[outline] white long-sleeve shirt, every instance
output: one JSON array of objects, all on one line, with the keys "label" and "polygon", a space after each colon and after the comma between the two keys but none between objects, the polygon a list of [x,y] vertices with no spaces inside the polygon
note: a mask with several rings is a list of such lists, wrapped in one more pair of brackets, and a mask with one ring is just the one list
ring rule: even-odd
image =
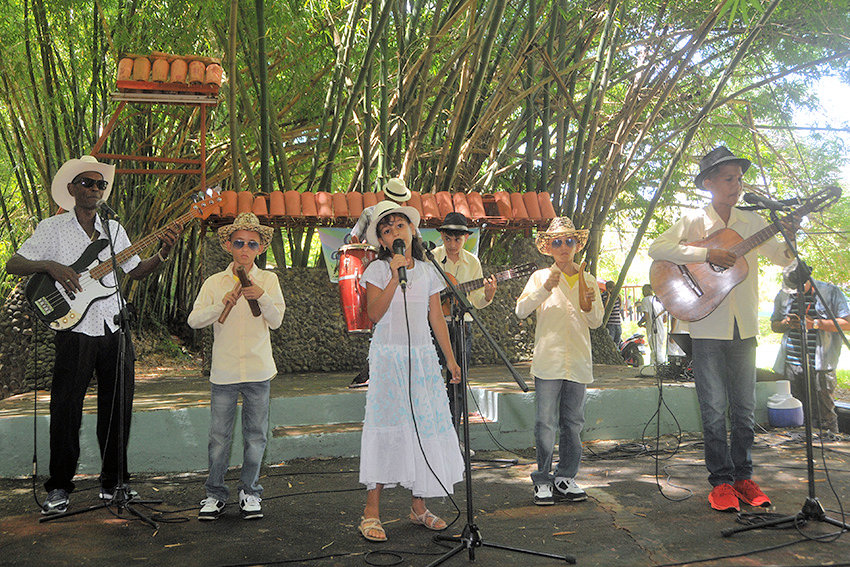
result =
[{"label": "white long-sleeve shirt", "polygon": [[278,329],[283,320],[285,305],[278,277],[274,272],[259,269],[255,264],[248,273],[249,279],[265,291],[257,301],[261,310],[261,317],[254,317],[245,297],[239,298],[224,323],[219,323],[218,319],[224,309],[223,296],[233,290],[236,280],[232,262],[225,270],[209,277],[203,284],[188,319],[188,325],[196,330],[213,324],[214,336],[210,380],[214,384],[228,384],[265,381],[274,377],[277,372],[272,353],[269,329]]},{"label": "white long-sleeve shirt", "polygon": [[[446,251],[444,246],[439,246],[433,250],[434,257],[439,262],[446,273],[455,277],[459,283],[465,283],[477,279],[483,278],[483,272],[479,259],[464,249],[460,249],[460,257],[458,262],[452,262],[447,256]],[[487,301],[483,287],[482,287],[468,293],[467,298],[476,309],[482,309],[490,304],[493,300]],[[472,316],[466,313],[465,321],[472,321]]]},{"label": "white long-sleeve shirt", "polygon": [[532,274],[517,302],[515,311],[517,316],[523,320],[536,310],[537,319],[531,375],[540,379],[563,379],[586,384],[593,382],[590,336],[589,329],[599,327],[604,313],[600,291],[593,276],[585,273],[585,281],[595,292],[595,299],[589,312],[583,312],[579,305],[579,287],[577,278],[571,287],[562,273],[558,286],[549,291],[543,286],[551,272],[549,267]]},{"label": "white long-sleeve shirt", "polygon": [[[790,263],[793,257],[787,247],[774,236],[744,255],[749,268],[746,278],[731,290],[728,295],[711,314],[702,319],[687,324],[692,338],[728,340],[733,338],[735,320],[737,322],[740,338],[748,338],[758,335],[757,307],[758,303],[758,255],[763,255],[777,265],[784,266]],[[706,262],[708,248],[686,245],[691,242],[703,240],[715,232],[724,228],[732,229],[745,239],[769,225],[761,216],[751,212],[733,208],[728,223],[724,223],[711,204],[702,209],[689,211],[650,245],[648,253],[655,260],[664,260],[680,264]]]}]

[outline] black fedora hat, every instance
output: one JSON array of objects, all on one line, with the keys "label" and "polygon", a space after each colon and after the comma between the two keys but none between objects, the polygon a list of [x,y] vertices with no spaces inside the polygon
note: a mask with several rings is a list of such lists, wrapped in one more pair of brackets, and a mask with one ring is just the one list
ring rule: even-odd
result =
[{"label": "black fedora hat", "polygon": [[436,230],[441,231],[463,232],[471,235],[473,231],[468,228],[468,219],[462,213],[456,212],[452,212],[447,214],[441,226]]},{"label": "black fedora hat", "polygon": [[740,165],[743,173],[747,171],[751,164],[751,161],[745,158],[737,158],[726,146],[719,146],[711,151],[702,158],[699,163],[700,172],[695,178],[695,185],[700,188],[703,188],[703,182],[706,176],[717,166],[728,163],[736,163]]}]

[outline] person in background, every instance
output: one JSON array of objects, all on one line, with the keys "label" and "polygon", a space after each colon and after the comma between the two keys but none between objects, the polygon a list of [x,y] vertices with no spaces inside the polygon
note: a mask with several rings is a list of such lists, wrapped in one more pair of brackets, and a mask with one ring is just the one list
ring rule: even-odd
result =
[{"label": "person in background", "polygon": [[[838,433],[838,419],[833,398],[837,383],[836,371],[842,343],[838,330],[850,330],[850,309],[846,298],[840,288],[830,283],[814,280],[814,284],[824,301],[815,296],[811,282],[806,275],[802,275],[795,262],[783,271],[783,287],[775,297],[771,325],[772,330],[783,334],[780,348],[774,367],[775,372],[783,375],[790,381],[793,396],[805,403],[805,378],[801,361],[802,353],[801,319],[805,321],[807,332],[807,351],[812,383],[813,409],[807,407],[806,411],[811,413],[813,424],[823,430]],[[797,285],[801,278],[806,278],[804,285],[804,312],[800,313]],[[830,313],[835,317],[838,328],[830,317]]]},{"label": "person in background", "polygon": [[[750,268],[746,276],[708,316],[689,324],[693,350],[693,367],[703,429],[705,461],[712,489],[708,498],[711,508],[720,511],[740,511],[739,499],[752,506],[770,506],[770,500],[753,479],[752,447],[754,441],[755,407],[757,314],[758,296],[758,256],[762,255],[781,266],[790,264],[793,253],[775,237],[746,253],[745,257]],[[747,238],[767,227],[766,221],[756,213],[735,208],[743,189],[743,176],[752,163],[748,159],[738,157],[721,145],[705,155],[699,162],[700,171],[695,178],[695,186],[710,193],[711,201],[706,207],[688,212],[650,245],[648,253],[655,260],[666,260],[678,264],[706,262],[725,268],[733,267],[738,257],[725,248],[709,248],[687,244],[703,240],[723,228],[733,229],[741,238]],[[731,422],[731,434],[727,440],[727,408]]]},{"label": "person in background", "polygon": [[[622,334],[622,314],[621,301],[619,295],[614,300],[613,308],[606,323],[606,328],[616,347],[620,346]],[[615,286],[615,282],[609,280],[605,282],[606,290],[601,295],[603,306],[607,306],[608,299]]]},{"label": "person in background", "polygon": [[650,347],[650,365],[657,365],[667,363],[667,357],[666,346],[667,340],[666,317],[665,308],[654,294],[650,284],[644,284],[642,288],[643,298],[639,306],[639,310],[642,314],[637,326],[645,327],[647,331],[647,341]]},{"label": "person in background", "polygon": [[[454,277],[459,284],[483,278],[482,267],[477,257],[463,248],[472,232],[468,226],[468,220],[462,213],[452,212],[447,215],[438,230],[441,236],[443,244],[433,250],[433,255],[446,273]],[[496,280],[492,276],[485,281],[484,287],[468,293],[469,302],[477,309],[482,309],[492,302],[497,286]],[[453,325],[449,324],[449,332],[453,348],[457,353],[460,348],[465,348],[467,361],[471,362],[472,339],[471,328],[472,317],[466,313],[464,321],[466,340],[464,345],[458,345],[459,332]],[[450,408],[454,425],[458,427],[459,387],[451,382],[448,372],[446,377]],[[446,318],[448,323],[451,318],[450,313]]]}]

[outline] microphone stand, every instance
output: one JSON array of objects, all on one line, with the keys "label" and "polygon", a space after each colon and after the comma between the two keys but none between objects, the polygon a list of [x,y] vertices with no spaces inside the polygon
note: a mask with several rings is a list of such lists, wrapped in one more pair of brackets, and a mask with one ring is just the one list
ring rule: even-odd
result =
[{"label": "microphone stand", "polygon": [[[827,310],[828,315],[835,325],[845,345],[850,346],[846,337],[838,325],[834,314],[815,285],[811,275],[811,270],[803,261],[793,241],[793,234],[789,234],[781,224],[777,224],[789,249],[793,252],[797,262],[796,280],[798,312],[804,315],[800,317],[801,347],[801,369],[805,384],[804,399],[804,415],[807,473],[808,495],[800,510],[795,514],[783,516],[773,519],[767,519],[748,525],[722,530],[721,533],[725,538],[740,532],[789,524],[797,527],[811,521],[819,521],[839,527],[844,531],[850,530],[850,526],[843,521],[843,510],[841,521],[827,516],[823,507],[817,498],[814,471],[812,420],[813,381],[811,375],[813,365],[809,362],[807,343],[808,330],[805,319],[805,283],[810,282],[812,290]],[[779,223],[777,209],[770,208],[772,222]]]},{"label": "microphone stand", "polygon": [[[111,507],[115,505],[119,516],[126,510],[153,528],[158,530],[158,524],[135,508],[134,504],[161,504],[162,500],[142,500],[131,497],[124,477],[125,461],[124,433],[128,418],[126,414],[125,394],[126,388],[124,371],[128,353],[133,350],[129,348],[131,316],[121,289],[121,278],[109,222],[110,213],[115,216],[114,211],[104,203],[102,207],[103,211],[102,224],[109,246],[112,269],[119,306],[119,313],[113,318],[118,327],[118,354],[116,360],[116,381],[112,404],[117,403],[119,407],[118,460],[118,481],[113,490],[113,499],[85,508],[39,518],[40,523]],[[101,456],[104,460],[106,452],[106,446]],[[116,425],[110,421],[110,428]]]},{"label": "microphone stand", "polygon": [[441,564],[466,549],[468,551],[469,561],[475,561],[475,549],[479,547],[487,547],[537,556],[561,560],[571,564],[576,564],[576,558],[570,555],[558,555],[499,544],[484,540],[476,523],[473,505],[472,476],[470,453],[470,439],[468,413],[468,360],[465,347],[465,334],[464,315],[468,312],[490,344],[504,363],[523,392],[528,392],[528,386],[510,362],[507,356],[491,335],[472,308],[467,298],[454,284],[436,260],[431,251],[426,248],[425,253],[427,258],[432,263],[446,283],[456,307],[453,311],[461,323],[457,327],[457,342],[462,345],[459,351],[459,364],[461,371],[461,381],[459,385],[461,392],[463,444],[465,472],[466,512],[466,524],[459,536],[436,535],[434,540],[453,542],[456,546],[427,566],[434,567]]}]

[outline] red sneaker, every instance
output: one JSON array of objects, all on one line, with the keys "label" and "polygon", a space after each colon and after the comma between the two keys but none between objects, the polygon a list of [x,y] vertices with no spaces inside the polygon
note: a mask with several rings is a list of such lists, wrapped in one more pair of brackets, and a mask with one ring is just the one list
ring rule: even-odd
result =
[{"label": "red sneaker", "polygon": [[713,509],[720,511],[739,511],[740,509],[738,498],[738,494],[732,485],[724,483],[713,488],[708,498],[710,504]]},{"label": "red sneaker", "polygon": [[756,482],[749,479],[734,482],[733,487],[739,498],[749,505],[754,506],[768,507],[772,504],[769,499],[760,488]]}]

